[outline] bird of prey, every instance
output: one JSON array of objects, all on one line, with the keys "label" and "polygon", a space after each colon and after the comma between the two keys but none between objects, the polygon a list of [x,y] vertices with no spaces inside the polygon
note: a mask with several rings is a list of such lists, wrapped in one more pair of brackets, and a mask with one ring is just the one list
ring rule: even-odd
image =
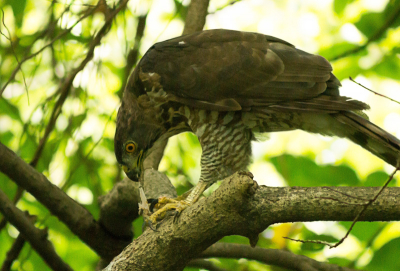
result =
[{"label": "bird of prey", "polygon": [[118,114],[115,138],[115,153],[117,159],[129,178],[136,180],[143,170],[143,162],[147,155],[156,148],[158,143],[174,135],[187,131],[193,132],[198,138],[202,148],[200,181],[183,201],[168,200],[166,205],[150,217],[150,222],[154,223],[163,216],[166,210],[173,209],[178,213],[197,200],[206,188],[215,182],[223,179],[238,171],[246,169],[250,161],[251,153],[251,141],[255,139],[255,133],[267,133],[300,129],[305,131],[324,135],[344,137],[349,139],[395,167],[399,166],[400,156],[400,141],[393,136],[367,120],[366,115],[361,111],[369,108],[368,104],[339,95],[340,82],[332,73],[332,68],[329,62],[321,56],[310,54],[296,48],[288,42],[274,37],[256,33],[217,29],[204,31],[175,38],[155,44],[146,53],[133,71],[127,84]]}]

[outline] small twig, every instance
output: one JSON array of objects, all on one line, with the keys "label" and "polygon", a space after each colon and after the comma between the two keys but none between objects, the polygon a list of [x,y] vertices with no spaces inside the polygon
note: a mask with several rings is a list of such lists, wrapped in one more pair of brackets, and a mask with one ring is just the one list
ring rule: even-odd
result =
[{"label": "small twig", "polygon": [[[86,154],[82,157],[82,161],[84,161],[90,156],[93,151],[100,143],[103,139],[104,138],[104,134],[108,125],[112,119],[116,111],[115,109],[108,119],[105,125],[103,130],[102,135],[99,140],[96,141]],[[60,185],[60,189],[64,191],[66,191],[67,187],[69,187],[69,183],[72,178],[73,175],[80,165],[81,164],[76,164],[76,166],[70,170],[69,171],[68,177],[62,185]]]},{"label": "small twig", "polygon": [[25,243],[25,239],[23,238],[21,234],[20,234],[14,242],[12,246],[7,253],[6,259],[4,261],[1,268],[1,271],[7,271],[11,270],[11,267],[13,263],[18,257]]},{"label": "small twig", "polygon": [[135,65],[137,63],[141,41],[144,35],[144,32],[146,24],[147,14],[144,15],[139,17],[138,18],[138,24],[137,24],[135,40],[133,47],[128,53],[126,58],[127,60],[126,66],[125,66],[124,71],[123,84],[122,82],[121,87],[118,91],[117,94],[121,100],[122,98],[123,92],[128,80],[130,74],[132,69]]},{"label": "small twig", "polygon": [[364,246],[364,248],[361,252],[360,250],[359,254],[346,266],[350,268],[356,267],[355,266],[358,261],[367,250],[368,252],[368,248],[370,248],[373,244],[373,243],[380,234],[385,228],[387,224],[386,223],[381,225],[380,226],[376,232],[372,235]]},{"label": "small twig", "polygon": [[[7,30],[9,38],[4,33],[0,32],[10,43],[10,48],[12,53],[15,57],[16,61],[17,61],[18,65],[22,65],[19,60],[17,55],[14,49],[12,40],[11,35],[11,33],[9,29],[5,23],[4,18],[5,20],[5,14],[3,9],[1,7],[2,17],[2,23],[6,30]],[[25,88],[27,96],[28,102],[28,106],[29,104],[29,98],[28,87],[26,81],[25,75],[22,69],[21,68],[21,72]]]},{"label": "small twig", "polygon": [[376,95],[377,95],[390,100],[396,103],[400,104],[400,102],[389,97],[372,90],[373,89],[368,88],[361,84],[357,82],[351,77],[349,77],[349,80],[353,82],[367,90],[375,94]]},{"label": "small twig", "polygon": [[[12,246],[7,253],[6,259],[5,259],[1,268],[1,271],[10,271],[13,263],[19,256],[20,253],[25,243],[25,240],[21,233],[20,233],[16,239],[15,240]],[[31,215],[26,211],[25,210],[25,214],[27,218],[32,222],[30,223],[35,223],[36,219],[36,216]]]},{"label": "small twig", "polygon": [[40,49],[34,53],[26,57],[19,62],[17,66],[13,71],[6,83],[3,86],[0,91],[0,96],[1,96],[8,85],[15,77],[18,71],[20,70],[23,63],[32,58],[36,56],[42,52],[48,47],[53,45],[54,43],[55,42],[68,33],[80,22],[84,19],[91,15],[91,13],[86,13],[74,23],[71,27],[66,29],[63,31],[47,44]]},{"label": "small twig", "polygon": [[58,90],[60,96],[55,105],[52,112],[47,126],[44,134],[40,141],[32,160],[30,164],[35,167],[43,150],[48,138],[50,134],[54,128],[57,119],[61,113],[62,107],[68,95],[73,82],[76,76],[86,65],[93,57],[95,48],[99,45],[101,40],[106,34],[110,28],[114,17],[118,14],[120,10],[126,6],[128,0],[124,0],[119,7],[112,12],[106,20],[106,22],[93,39],[86,54],[86,56],[79,65],[79,66],[72,70]]},{"label": "small twig", "polygon": [[343,267],[333,264],[325,262],[320,262],[308,257],[301,255],[297,255],[289,251],[274,249],[267,249],[258,247],[252,248],[246,245],[235,244],[231,243],[215,243],[203,252],[202,253],[199,258],[227,258],[236,259],[245,258],[251,260],[255,260],[268,265],[278,266],[287,270],[309,271],[316,270],[347,271],[355,271],[355,270],[347,267]]},{"label": "small twig", "polygon": [[16,227],[21,234],[31,245],[49,266],[54,270],[63,270],[70,271],[73,269],[67,264],[59,257],[55,251],[53,246],[47,238],[47,232],[43,230],[36,228],[32,223],[29,218],[10,201],[4,192],[0,189],[0,210],[6,218],[12,224]]},{"label": "small twig", "polygon": [[354,226],[358,220],[372,203],[376,201],[376,200],[383,191],[389,184],[393,178],[395,174],[400,168],[400,166],[396,168],[395,169],[386,182],[381,188],[375,196],[366,203],[362,209],[357,215],[354,219],[349,229],[343,238],[340,239],[336,244],[332,245],[326,242],[321,241],[305,240],[293,239],[288,237],[284,237],[282,238],[286,239],[297,242],[306,243],[313,243],[325,245],[329,247],[330,248],[334,248],[339,246],[348,237]]}]

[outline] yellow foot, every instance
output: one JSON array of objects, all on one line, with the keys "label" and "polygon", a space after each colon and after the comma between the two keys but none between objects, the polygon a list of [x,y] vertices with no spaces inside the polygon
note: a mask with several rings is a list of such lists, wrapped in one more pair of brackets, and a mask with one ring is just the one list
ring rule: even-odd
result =
[{"label": "yellow foot", "polygon": [[161,197],[158,199],[158,203],[153,207],[158,210],[151,215],[152,216],[147,217],[147,224],[154,230],[153,226],[156,226],[159,222],[163,220],[167,214],[171,211],[174,211],[174,223],[176,220],[182,212],[182,211],[186,209],[190,204],[184,200],[177,200],[165,197]]}]

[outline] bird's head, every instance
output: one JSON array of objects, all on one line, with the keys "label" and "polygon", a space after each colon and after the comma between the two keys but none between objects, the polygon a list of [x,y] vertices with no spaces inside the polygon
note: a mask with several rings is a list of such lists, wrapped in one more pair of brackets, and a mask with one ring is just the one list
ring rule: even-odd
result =
[{"label": "bird's head", "polygon": [[149,150],[158,139],[162,133],[162,128],[150,118],[146,117],[146,114],[133,105],[128,106],[123,102],[119,110],[117,119],[116,130],[114,141],[114,149],[117,161],[121,166],[128,177],[134,181],[138,181],[143,169],[143,162],[147,155]]}]

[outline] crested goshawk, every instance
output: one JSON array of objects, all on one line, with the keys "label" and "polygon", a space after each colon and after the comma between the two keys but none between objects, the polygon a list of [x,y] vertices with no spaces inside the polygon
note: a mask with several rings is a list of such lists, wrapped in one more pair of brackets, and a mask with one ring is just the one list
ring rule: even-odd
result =
[{"label": "crested goshawk", "polygon": [[[367,120],[361,111],[369,108],[368,104],[339,95],[340,81],[331,73],[332,68],[329,62],[321,56],[309,54],[280,39],[262,34],[218,29],[199,32],[179,37],[155,44],[148,50],[134,70],[127,84],[118,114],[115,138],[115,152],[117,160],[131,179],[136,180],[142,169],[143,160],[156,147],[158,142],[182,132],[191,131],[198,137],[202,148],[200,180],[184,201],[180,203],[171,203],[167,209],[175,209],[179,212],[197,200],[204,190],[215,182],[247,167],[251,156],[251,141],[255,139],[254,134],[300,129],[309,132],[332,136],[346,137],[395,167],[399,166],[400,156],[400,141],[396,138]],[[151,222],[156,222],[157,213],[152,217]]]}]

